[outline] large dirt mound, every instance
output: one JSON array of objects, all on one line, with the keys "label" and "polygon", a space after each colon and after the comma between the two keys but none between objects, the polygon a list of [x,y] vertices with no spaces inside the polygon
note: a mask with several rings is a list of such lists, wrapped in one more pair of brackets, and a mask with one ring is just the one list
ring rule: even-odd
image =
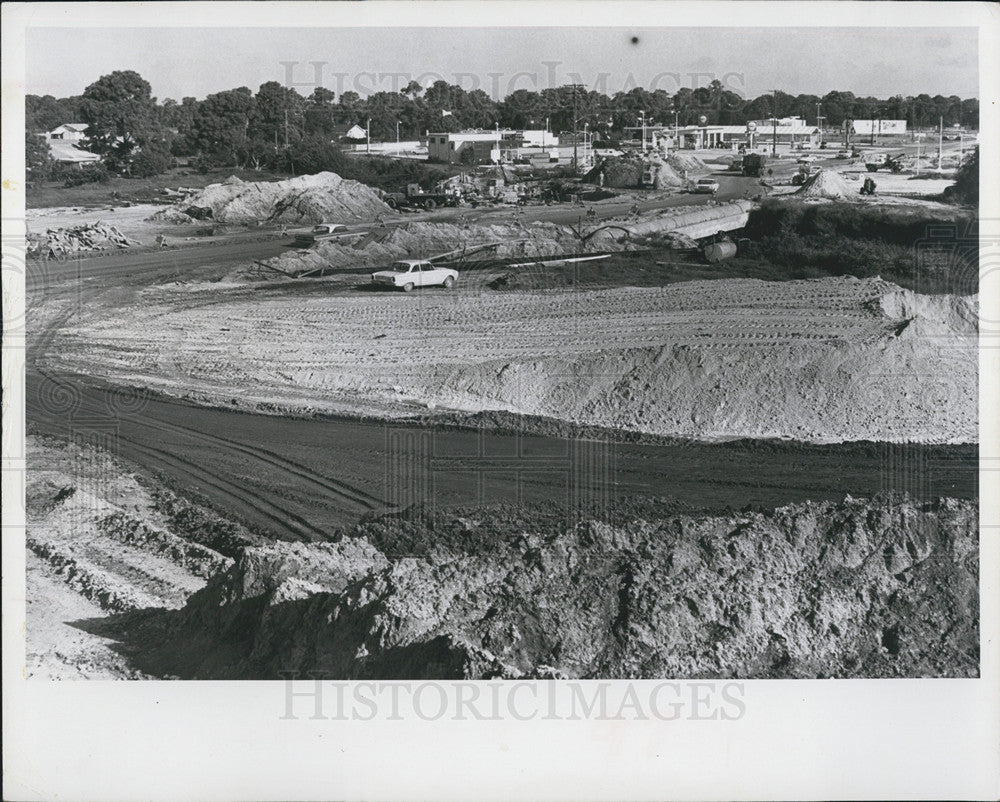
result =
[{"label": "large dirt mound", "polygon": [[808,198],[822,198],[840,200],[853,199],[857,193],[845,180],[840,174],[832,170],[820,170],[808,179],[794,194]]},{"label": "large dirt mound", "polygon": [[700,173],[708,171],[708,166],[702,159],[695,155],[681,152],[673,152],[667,158],[667,162],[673,169],[679,173],[686,171],[689,173]]},{"label": "large dirt mound", "polygon": [[[376,230],[359,242],[347,244],[321,243],[314,249],[288,252],[265,262],[273,276],[276,271],[292,275],[329,268],[381,268],[398,259],[426,257],[455,251],[455,258],[469,252],[469,259],[508,259],[540,257],[591,250],[620,250],[626,246],[615,241],[612,232],[600,232],[584,242],[573,227],[544,222],[464,225],[459,224],[415,222]],[[238,269],[231,278],[256,277],[260,274],[252,266]],[[492,245],[488,250],[477,253],[471,251],[482,245]]]},{"label": "large dirt mound", "polygon": [[246,551],[233,567],[191,598],[183,611],[162,614],[169,624],[156,648],[136,654],[139,669],[199,678],[277,678],[282,671],[322,671],[332,678],[422,679],[517,677],[643,678],[978,677],[978,504],[950,499],[921,505],[902,497],[791,505],[768,514],[746,512],[710,517],[618,509],[607,515],[571,523],[545,509],[475,509],[434,516],[417,511],[367,522],[337,545],[280,544]]},{"label": "large dirt mound", "polygon": [[501,411],[652,434],[698,438],[775,437],[820,442],[857,441],[978,442],[978,345],[975,296],[917,296],[880,279],[833,278],[780,282],[745,279],[684,282],[663,287],[496,292],[475,283],[475,271],[463,271],[454,291],[430,291],[421,302],[404,293],[332,292],[329,287],[296,285],[260,296],[241,286],[209,305],[195,304],[185,288],[160,292],[58,332],[45,362],[49,367],[158,389],[173,394],[197,393],[221,403],[340,413],[412,414],[413,405],[457,412]]},{"label": "large dirt mound", "polygon": [[331,171],[274,182],[245,182],[237,178],[209,186],[178,204],[153,215],[154,220],[174,223],[186,220],[208,219],[227,224],[290,223],[316,223],[324,221],[353,221],[369,219],[377,215],[391,213],[374,189],[357,181],[344,179]]},{"label": "large dirt mound", "polygon": [[679,172],[667,161],[654,152],[643,156],[633,155],[605,158],[585,175],[585,181],[613,188],[637,187],[646,180],[647,185],[651,180],[655,188],[681,187],[685,182]]}]

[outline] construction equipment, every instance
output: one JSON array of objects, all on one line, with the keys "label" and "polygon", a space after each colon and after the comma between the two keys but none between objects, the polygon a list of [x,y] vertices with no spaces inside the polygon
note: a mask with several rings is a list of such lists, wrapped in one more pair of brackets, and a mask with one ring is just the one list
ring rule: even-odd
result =
[{"label": "construction equipment", "polygon": [[749,153],[744,156],[742,162],[742,175],[749,177],[760,177],[764,174],[767,159],[765,154]]},{"label": "construction equipment", "polygon": [[868,172],[876,172],[881,168],[886,168],[893,173],[898,173],[902,171],[903,167],[903,161],[905,153],[890,155],[887,154],[882,161],[866,162],[865,166]]},{"label": "construction equipment", "polygon": [[414,208],[422,208],[426,210],[431,210],[439,206],[458,206],[458,197],[453,194],[436,192],[432,193],[424,192],[418,184],[412,183],[407,185],[406,192],[385,193],[382,200],[393,209]]}]

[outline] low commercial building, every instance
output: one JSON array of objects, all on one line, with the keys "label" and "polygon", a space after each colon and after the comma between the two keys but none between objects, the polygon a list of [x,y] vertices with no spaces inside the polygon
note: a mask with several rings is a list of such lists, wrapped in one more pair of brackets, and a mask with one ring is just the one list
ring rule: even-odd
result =
[{"label": "low commercial building", "polygon": [[879,119],[870,119],[868,120],[849,120],[844,122],[844,130],[849,139],[870,139],[906,137],[907,133],[907,120]]},{"label": "low commercial building", "polygon": [[427,139],[428,161],[471,164],[498,163],[502,161],[513,161],[535,150],[540,151],[557,146],[560,140],[550,132],[543,130],[524,130],[497,129],[467,131],[448,133],[428,132]]}]

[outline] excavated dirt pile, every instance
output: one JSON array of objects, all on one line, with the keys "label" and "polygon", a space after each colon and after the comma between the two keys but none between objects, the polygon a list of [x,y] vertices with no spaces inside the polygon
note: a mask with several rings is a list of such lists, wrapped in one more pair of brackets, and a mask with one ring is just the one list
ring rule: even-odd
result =
[{"label": "excavated dirt pile", "polygon": [[685,170],[689,173],[702,173],[708,171],[708,166],[702,159],[695,155],[681,152],[676,152],[670,154],[667,158],[667,162],[678,174]]},{"label": "excavated dirt pile", "polygon": [[51,369],[80,372],[114,381],[259,409],[397,416],[412,414],[413,406],[452,412],[502,411],[638,432],[696,438],[776,437],[818,442],[861,440],[938,443],[978,442],[978,296],[917,295],[883,280],[843,277],[781,282],[752,280],[692,281],[657,287],[500,292],[475,286],[468,270],[452,292],[413,297],[403,293],[329,293],[323,286],[305,295],[296,287],[262,297],[242,284],[207,306],[195,304],[186,288],[159,289],[132,304],[57,332],[45,364]]},{"label": "excavated dirt pile", "polygon": [[591,678],[973,677],[978,675],[978,590],[977,503],[950,499],[921,504],[902,498],[848,499],[838,503],[802,503],[763,514],[749,511],[711,517],[657,510],[656,505],[619,505],[608,514],[571,524],[548,508],[480,508],[433,515],[417,509],[364,522],[337,544],[280,544],[246,549],[231,567],[190,598],[183,611],[161,613],[159,641],[125,639],[121,647],[146,672],[199,678],[271,678],[286,670],[327,672],[331,678],[358,679],[569,677]]},{"label": "excavated dirt pile", "polygon": [[584,177],[584,181],[614,188],[639,187],[645,176],[647,181],[652,180],[656,188],[680,187],[685,183],[680,173],[666,160],[656,154],[648,154],[644,157],[634,156],[610,157],[603,160]]},{"label": "excavated dirt pile", "polygon": [[392,212],[374,189],[357,181],[344,179],[331,171],[274,182],[244,182],[235,176],[222,183],[210,185],[199,192],[186,198],[182,202],[154,214],[151,219],[161,222],[178,223],[210,219],[223,224],[252,225],[264,223],[317,223],[325,221],[357,221]]},{"label": "excavated dirt pile", "polygon": [[821,198],[839,200],[854,199],[857,194],[857,189],[852,188],[840,174],[832,170],[821,170],[808,179],[794,194],[807,198]]},{"label": "excavated dirt pile", "polygon": [[261,263],[270,269],[262,275],[253,265],[238,269],[231,278],[269,277],[280,274],[297,275],[323,269],[381,268],[398,259],[419,258],[455,251],[456,259],[461,253],[488,244],[494,245],[487,251],[469,255],[470,259],[511,259],[540,257],[591,250],[621,250],[626,246],[615,241],[612,231],[601,232],[583,242],[572,227],[542,222],[523,224],[463,225],[447,223],[414,222],[390,228],[377,229],[359,242],[350,244],[322,243],[310,250],[291,251]]}]

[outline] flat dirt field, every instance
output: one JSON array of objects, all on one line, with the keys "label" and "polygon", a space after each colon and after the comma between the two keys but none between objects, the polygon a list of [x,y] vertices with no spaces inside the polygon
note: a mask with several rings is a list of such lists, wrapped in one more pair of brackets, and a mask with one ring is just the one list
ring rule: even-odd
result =
[{"label": "flat dirt field", "polygon": [[116,307],[88,306],[63,327],[56,326],[41,366],[237,408],[304,413],[363,413],[395,418],[423,412],[500,410],[645,433],[713,439],[737,437],[790,438],[802,441],[977,442],[977,296],[918,295],[879,279],[832,278],[783,282],[750,280],[696,281],[664,287],[497,292],[480,285],[410,293],[375,292],[353,276],[291,285],[163,285],[138,290]]}]

